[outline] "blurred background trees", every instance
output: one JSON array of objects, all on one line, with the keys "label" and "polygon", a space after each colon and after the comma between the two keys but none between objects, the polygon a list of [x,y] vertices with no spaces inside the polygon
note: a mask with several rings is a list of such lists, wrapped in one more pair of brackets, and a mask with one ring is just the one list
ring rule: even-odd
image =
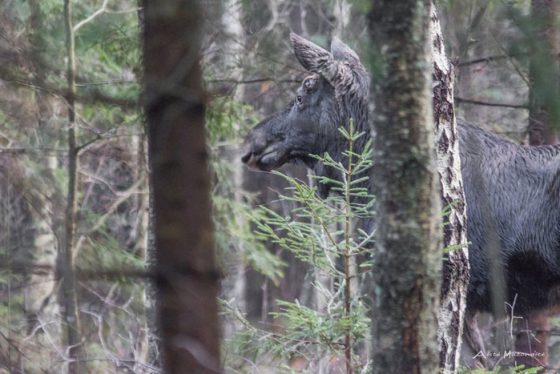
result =
[{"label": "blurred background trees", "polygon": [[[69,261],[76,280],[73,293],[80,322],[78,345],[82,372],[159,372],[161,368],[150,348],[146,306],[154,294],[146,291],[146,261],[150,259],[147,135],[140,99],[142,80],[142,6],[135,0],[74,0],[71,21],[74,36],[75,76],[69,83],[67,69],[70,61],[62,0],[0,0],[0,192],[0,367],[9,372],[60,372],[69,368],[73,350],[67,348],[67,333],[77,328],[69,317],[68,290],[63,283]],[[207,100],[206,126],[211,168],[213,213],[217,258],[222,274],[223,366],[229,371],[305,369],[315,373],[341,367],[339,343],[347,330],[334,330],[329,320],[341,287],[332,274],[296,252],[257,233],[262,205],[285,220],[314,224],[313,219],[297,217],[304,201],[292,196],[290,179],[275,174],[246,171],[239,162],[239,148],[247,128],[292,100],[295,87],[305,74],[289,49],[288,32],[293,31],[323,46],[335,35],[357,50],[365,62],[374,52],[368,46],[366,19],[372,1],[324,0],[206,0],[202,8],[201,65]],[[557,1],[446,0],[438,3],[448,55],[456,69],[456,114],[471,122],[525,144],[556,141],[555,133],[559,115]],[[559,366],[558,322],[552,317],[543,334],[548,337],[549,367]],[[368,370],[369,336],[355,336],[355,370]],[[302,165],[288,165],[281,170],[286,176],[313,184]],[[522,321],[513,333],[530,337],[544,329]],[[494,325],[490,318],[482,317],[482,333],[491,348]],[[66,211],[72,177],[75,185],[74,213]],[[365,270],[356,289],[366,289],[371,279]],[[361,311],[353,321],[359,326],[368,322]],[[335,270],[341,268],[340,258],[332,257]],[[70,216],[74,229],[67,231]],[[335,221],[331,232],[340,231]]]}]

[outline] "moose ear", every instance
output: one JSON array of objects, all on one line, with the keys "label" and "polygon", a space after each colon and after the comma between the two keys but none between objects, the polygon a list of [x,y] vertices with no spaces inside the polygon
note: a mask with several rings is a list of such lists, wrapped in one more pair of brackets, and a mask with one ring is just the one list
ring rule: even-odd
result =
[{"label": "moose ear", "polygon": [[333,62],[332,55],[326,50],[300,36],[292,32],[290,35],[291,44],[297,59],[304,68],[309,71],[318,73],[322,73],[325,68],[326,67]]},{"label": "moose ear", "polygon": [[[327,80],[339,93],[345,92],[354,86],[354,70],[363,71],[363,68],[356,53],[338,39],[333,39],[331,48],[332,54],[324,49],[294,33],[290,33],[290,38],[296,57],[303,67],[309,71],[317,73]],[[343,60],[350,63],[342,63]]]},{"label": "moose ear", "polygon": [[340,61],[347,61],[356,64],[361,64],[357,53],[339,39],[334,37],[331,43],[331,53],[335,60]]}]

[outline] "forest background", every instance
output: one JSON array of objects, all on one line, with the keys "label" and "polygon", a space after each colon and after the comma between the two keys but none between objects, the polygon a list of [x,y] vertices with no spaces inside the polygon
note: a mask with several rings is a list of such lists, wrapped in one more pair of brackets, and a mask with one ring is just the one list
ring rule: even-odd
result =
[{"label": "forest background", "polygon": [[[69,331],[81,331],[75,340],[84,356],[81,360],[89,372],[160,372],[157,347],[152,336],[153,290],[146,281],[145,270],[155,259],[151,226],[146,125],[140,99],[142,88],[142,9],[136,0],[83,0],[75,3],[69,26],[62,0],[1,0],[0,5],[0,273],[0,365],[8,372],[59,372],[68,365],[73,349],[67,347]],[[367,276],[356,277],[352,314],[344,315],[339,254],[307,251],[304,247],[323,248],[328,231],[340,235],[341,222],[334,220],[320,229],[310,216],[299,229],[301,244],[281,238],[301,219],[307,203],[303,181],[314,184],[303,165],[283,166],[282,175],[248,171],[240,162],[242,138],[258,120],[278,110],[293,99],[294,91],[305,73],[292,55],[288,35],[291,30],[325,47],[335,35],[365,57],[369,54],[366,16],[370,9],[369,1],[269,0],[258,3],[240,0],[208,0],[204,2],[202,54],[203,77],[207,93],[207,141],[211,157],[213,212],[218,263],[222,274],[220,302],[224,338],[223,363],[228,372],[309,370],[317,373],[343,364],[344,338],[349,333],[355,343],[352,349],[355,370],[366,372],[370,363],[368,318],[358,290],[367,290]],[[456,72],[455,95],[457,116],[521,143],[528,143],[530,54],[535,37],[530,20],[531,1],[471,1],[450,0],[438,2],[447,52]],[[558,322],[552,318],[552,337],[547,341],[551,368],[560,365],[560,341],[553,336]],[[557,92],[557,61],[547,67],[544,92]],[[555,122],[560,108],[555,101],[548,104]],[[482,332],[490,340],[493,326],[489,319]],[[75,65],[75,79],[68,81],[67,64]],[[344,211],[343,203],[334,202],[333,217]],[[71,29],[75,44],[70,50],[67,30]]]}]

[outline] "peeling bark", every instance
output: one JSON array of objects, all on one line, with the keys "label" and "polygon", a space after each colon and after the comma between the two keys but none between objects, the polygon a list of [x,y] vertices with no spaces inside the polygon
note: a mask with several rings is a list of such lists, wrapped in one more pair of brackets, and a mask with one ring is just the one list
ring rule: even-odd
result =
[{"label": "peeling bark", "polygon": [[469,279],[469,270],[466,228],[466,209],[462,178],[453,96],[453,71],[446,57],[441,29],[435,6],[432,3],[431,22],[432,52],[433,60],[433,104],[438,173],[439,173],[443,207],[449,209],[449,214],[444,217],[444,233],[443,242],[444,248],[452,248],[447,254],[443,267],[443,277],[441,293],[441,301],[439,314],[438,341],[440,352],[440,367],[447,373],[452,373],[458,370],[466,304],[466,297]]}]

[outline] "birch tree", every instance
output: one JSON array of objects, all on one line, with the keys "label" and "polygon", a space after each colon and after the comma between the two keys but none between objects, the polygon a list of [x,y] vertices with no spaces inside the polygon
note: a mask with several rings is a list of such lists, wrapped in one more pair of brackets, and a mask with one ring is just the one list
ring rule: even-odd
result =
[{"label": "birch tree", "polygon": [[444,41],[435,5],[431,3],[431,49],[433,60],[433,102],[434,124],[437,158],[437,168],[441,185],[442,202],[448,213],[445,217],[443,247],[447,249],[444,261],[441,302],[438,318],[438,340],[440,356],[440,366],[446,373],[455,372],[459,367],[459,363],[465,319],[466,297],[469,279],[469,268],[466,229],[466,209],[461,170],[461,163],[458,145],[458,139],[453,96],[453,72],[445,54]]}]

